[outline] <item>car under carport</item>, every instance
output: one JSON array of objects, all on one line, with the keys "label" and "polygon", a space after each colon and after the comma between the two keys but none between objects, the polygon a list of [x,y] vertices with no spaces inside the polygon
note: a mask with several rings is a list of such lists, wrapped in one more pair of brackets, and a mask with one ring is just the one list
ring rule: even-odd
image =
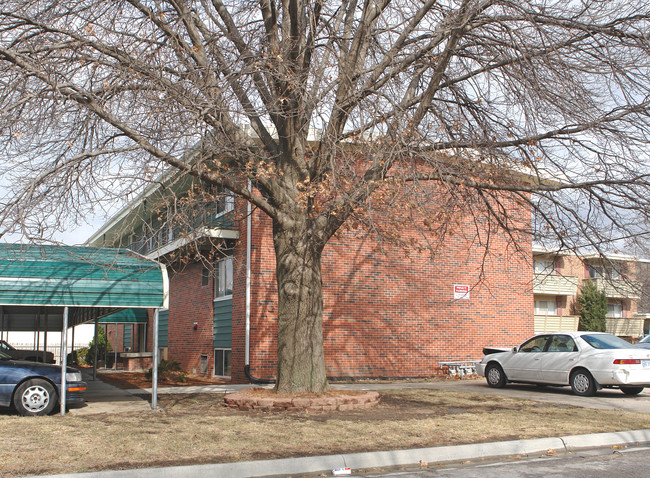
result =
[{"label": "car under carport", "polygon": [[[0,244],[0,335],[6,331],[61,331],[61,350],[67,350],[67,331],[69,327],[94,322],[96,328],[100,319],[127,309],[153,309],[153,353],[152,408],[157,408],[158,318],[159,309],[168,307],[169,288],[166,267],[126,249],[97,248],[74,246],[11,244]],[[65,414],[65,371],[67,364],[67,354],[62,353],[62,380],[61,415]]]}]

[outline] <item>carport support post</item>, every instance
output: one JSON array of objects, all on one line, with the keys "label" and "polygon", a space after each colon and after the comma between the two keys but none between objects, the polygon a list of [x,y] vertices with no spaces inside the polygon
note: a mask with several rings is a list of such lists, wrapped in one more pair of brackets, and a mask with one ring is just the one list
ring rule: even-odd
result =
[{"label": "carport support post", "polygon": [[60,404],[61,416],[65,416],[66,410],[66,397],[67,385],[66,381],[67,361],[67,336],[68,320],[69,308],[66,306],[63,313],[63,322],[61,340],[62,359],[61,360],[61,379]]},{"label": "carport support post", "polygon": [[98,326],[99,320],[96,316],[94,323],[94,336],[93,340],[94,346],[94,352],[93,375],[93,381],[97,380],[98,353],[99,346],[98,343]]},{"label": "carport support post", "polygon": [[159,308],[154,309],[153,324],[153,340],[152,363],[152,391],[151,408],[156,410],[157,406],[157,399],[158,377],[158,357],[159,353],[158,342],[159,316]]},{"label": "carport support post", "polygon": [[118,355],[117,348],[118,338],[117,340],[118,332],[118,323],[115,323],[115,333],[114,342],[115,346],[114,355],[114,365],[112,369],[117,370],[117,361]]}]

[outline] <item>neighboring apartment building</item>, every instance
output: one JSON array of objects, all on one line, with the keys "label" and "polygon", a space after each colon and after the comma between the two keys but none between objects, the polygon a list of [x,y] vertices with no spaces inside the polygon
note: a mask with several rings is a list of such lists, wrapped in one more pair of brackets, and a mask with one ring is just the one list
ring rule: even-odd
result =
[{"label": "neighboring apartment building", "polygon": [[534,265],[534,279],[533,283],[535,315],[535,332],[577,330],[579,325],[579,318],[576,308],[576,298],[583,284],[589,281],[593,282],[600,291],[604,292],[608,302],[607,325],[607,332],[634,340],[646,334],[650,323],[641,315],[637,313],[637,303],[641,297],[641,286],[636,280],[637,269],[640,262],[636,257],[620,254],[611,254],[603,258],[595,254],[578,256],[568,253],[558,254],[539,247],[533,247]]},{"label": "neighboring apartment building", "polygon": [[[331,377],[425,377],[439,374],[441,361],[481,359],[483,346],[515,346],[533,333],[533,311],[531,243],[512,248],[508,238],[492,236],[488,255],[477,242],[468,218],[433,257],[427,253],[412,251],[407,257],[402,250],[378,244],[370,234],[345,230],[334,236],[323,253],[324,335],[327,374]],[[191,231],[180,231],[165,222],[165,212],[155,205],[165,193],[157,185],[114,217],[88,241],[91,246],[125,246],[167,264],[170,275],[170,309],[160,314],[159,343],[162,357],[179,361],[185,370],[246,381],[253,377],[266,380],[274,378],[277,323],[277,298],[271,221],[259,211],[250,212],[246,203],[229,197],[201,208]],[[524,226],[530,219],[530,212],[516,202],[504,202],[511,207],[510,216]],[[108,324],[109,338],[118,333],[117,351],[133,341]],[[141,330],[148,335],[146,348],[152,350],[151,320]],[[214,274],[206,262],[214,263]]]}]

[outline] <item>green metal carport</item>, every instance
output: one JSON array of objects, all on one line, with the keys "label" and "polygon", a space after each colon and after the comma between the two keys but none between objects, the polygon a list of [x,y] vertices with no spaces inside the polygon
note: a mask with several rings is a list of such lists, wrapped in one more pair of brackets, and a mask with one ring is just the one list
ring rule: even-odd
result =
[{"label": "green metal carport", "polygon": [[[158,316],[158,309],[168,307],[169,288],[166,267],[128,250],[71,246],[10,244],[0,244],[0,331],[33,331],[36,323],[41,331],[61,331],[61,351],[67,351],[67,327],[97,321],[101,318],[128,308],[141,309],[154,309],[153,340],[153,355],[152,408],[157,408]],[[61,414],[65,415],[65,408],[67,352],[62,354],[61,403]]]}]

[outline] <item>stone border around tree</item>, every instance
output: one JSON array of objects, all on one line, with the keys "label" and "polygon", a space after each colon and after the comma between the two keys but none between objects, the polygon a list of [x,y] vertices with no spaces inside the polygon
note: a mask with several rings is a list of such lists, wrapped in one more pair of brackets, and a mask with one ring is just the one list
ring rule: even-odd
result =
[{"label": "stone border around tree", "polygon": [[282,395],[276,397],[251,395],[244,391],[225,395],[224,400],[226,406],[243,410],[276,411],[303,411],[308,412],[331,411],[343,411],[372,408],[379,403],[379,393],[370,391],[354,394],[342,391],[341,394],[309,397],[305,396],[294,397]]}]

